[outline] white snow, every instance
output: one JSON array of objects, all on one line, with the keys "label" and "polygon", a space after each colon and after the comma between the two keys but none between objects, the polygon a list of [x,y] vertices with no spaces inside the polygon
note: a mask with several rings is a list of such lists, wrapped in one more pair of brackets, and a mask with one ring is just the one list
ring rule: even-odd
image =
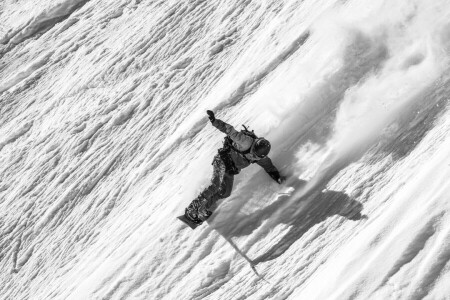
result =
[{"label": "white snow", "polygon": [[[450,299],[450,134],[450,113],[447,106],[450,93],[450,3],[445,0],[383,0],[190,1],[106,1],[68,0],[53,1],[5,0],[0,6],[0,299],[440,299]],[[249,167],[236,177],[232,196],[220,202],[210,221],[193,231],[175,218],[210,181],[212,159],[224,136],[210,125],[204,110],[213,109],[218,117],[237,127],[244,123],[272,142],[271,158],[288,180],[279,187],[257,166]]]}]

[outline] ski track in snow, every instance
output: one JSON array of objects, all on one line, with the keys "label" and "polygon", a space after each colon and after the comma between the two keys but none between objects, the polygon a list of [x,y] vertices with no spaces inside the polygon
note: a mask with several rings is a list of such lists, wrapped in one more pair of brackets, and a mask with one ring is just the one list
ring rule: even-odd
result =
[{"label": "ski track in snow", "polygon": [[[0,299],[449,299],[450,238],[448,193],[450,115],[448,111],[450,40],[450,5],[445,1],[346,1],[186,1],[107,1],[67,0],[34,2],[23,0],[0,3],[0,257]],[[222,139],[205,117],[205,109],[213,109],[220,118],[238,127],[245,122],[273,143],[272,161],[289,177],[286,185],[278,186],[257,167],[251,167],[236,177],[233,195],[220,203],[209,223],[191,232],[175,219],[209,181],[211,160]]]}]

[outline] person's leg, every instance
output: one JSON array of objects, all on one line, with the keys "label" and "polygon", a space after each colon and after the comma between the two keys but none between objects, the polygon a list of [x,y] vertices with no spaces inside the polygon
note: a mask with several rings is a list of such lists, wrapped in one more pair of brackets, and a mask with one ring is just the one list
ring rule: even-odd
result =
[{"label": "person's leg", "polygon": [[186,209],[185,215],[196,223],[200,223],[207,219],[207,218],[213,213],[207,209],[220,197],[219,193],[222,183],[225,172],[225,166],[223,162],[220,157],[216,156],[213,161],[213,176],[210,184],[197,198],[192,201]]},{"label": "person's leg", "polygon": [[220,198],[221,190],[223,183],[224,177],[226,174],[226,168],[224,163],[220,157],[216,156],[214,159],[213,164],[214,169],[213,174],[210,185],[206,188],[200,194],[198,198],[202,198],[206,200],[205,205],[205,209],[209,209],[213,203],[214,203]]},{"label": "person's leg", "polygon": [[220,199],[223,199],[228,197],[231,195],[234,179],[234,175],[226,173],[225,173],[223,178],[219,192],[220,196]]},{"label": "person's leg", "polygon": [[214,211],[217,207],[217,201],[228,197],[231,195],[234,179],[234,175],[227,173],[225,173],[223,178],[218,192],[214,198],[207,204],[207,207],[209,211]]},{"label": "person's leg", "polygon": [[211,216],[213,210],[215,209],[217,200],[230,196],[232,189],[235,176],[226,172],[226,166],[219,156],[215,156],[213,163],[214,169],[211,184],[195,199],[191,203],[186,210],[185,215],[197,223],[203,222]]}]

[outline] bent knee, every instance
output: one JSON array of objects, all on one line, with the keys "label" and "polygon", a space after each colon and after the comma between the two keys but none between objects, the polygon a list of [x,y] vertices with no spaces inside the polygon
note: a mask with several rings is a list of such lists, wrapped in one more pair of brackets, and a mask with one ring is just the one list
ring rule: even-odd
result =
[{"label": "bent knee", "polygon": [[220,192],[220,196],[222,200],[223,199],[229,197],[231,194],[231,190],[224,190]]}]

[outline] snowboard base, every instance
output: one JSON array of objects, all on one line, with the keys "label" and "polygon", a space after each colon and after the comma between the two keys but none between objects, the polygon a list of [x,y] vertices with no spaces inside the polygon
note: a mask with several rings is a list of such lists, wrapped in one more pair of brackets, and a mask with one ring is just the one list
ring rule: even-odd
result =
[{"label": "snowboard base", "polygon": [[187,225],[191,228],[194,229],[202,224],[199,224],[195,223],[188,219],[185,215],[181,215],[181,216],[176,217],[181,221]]}]

